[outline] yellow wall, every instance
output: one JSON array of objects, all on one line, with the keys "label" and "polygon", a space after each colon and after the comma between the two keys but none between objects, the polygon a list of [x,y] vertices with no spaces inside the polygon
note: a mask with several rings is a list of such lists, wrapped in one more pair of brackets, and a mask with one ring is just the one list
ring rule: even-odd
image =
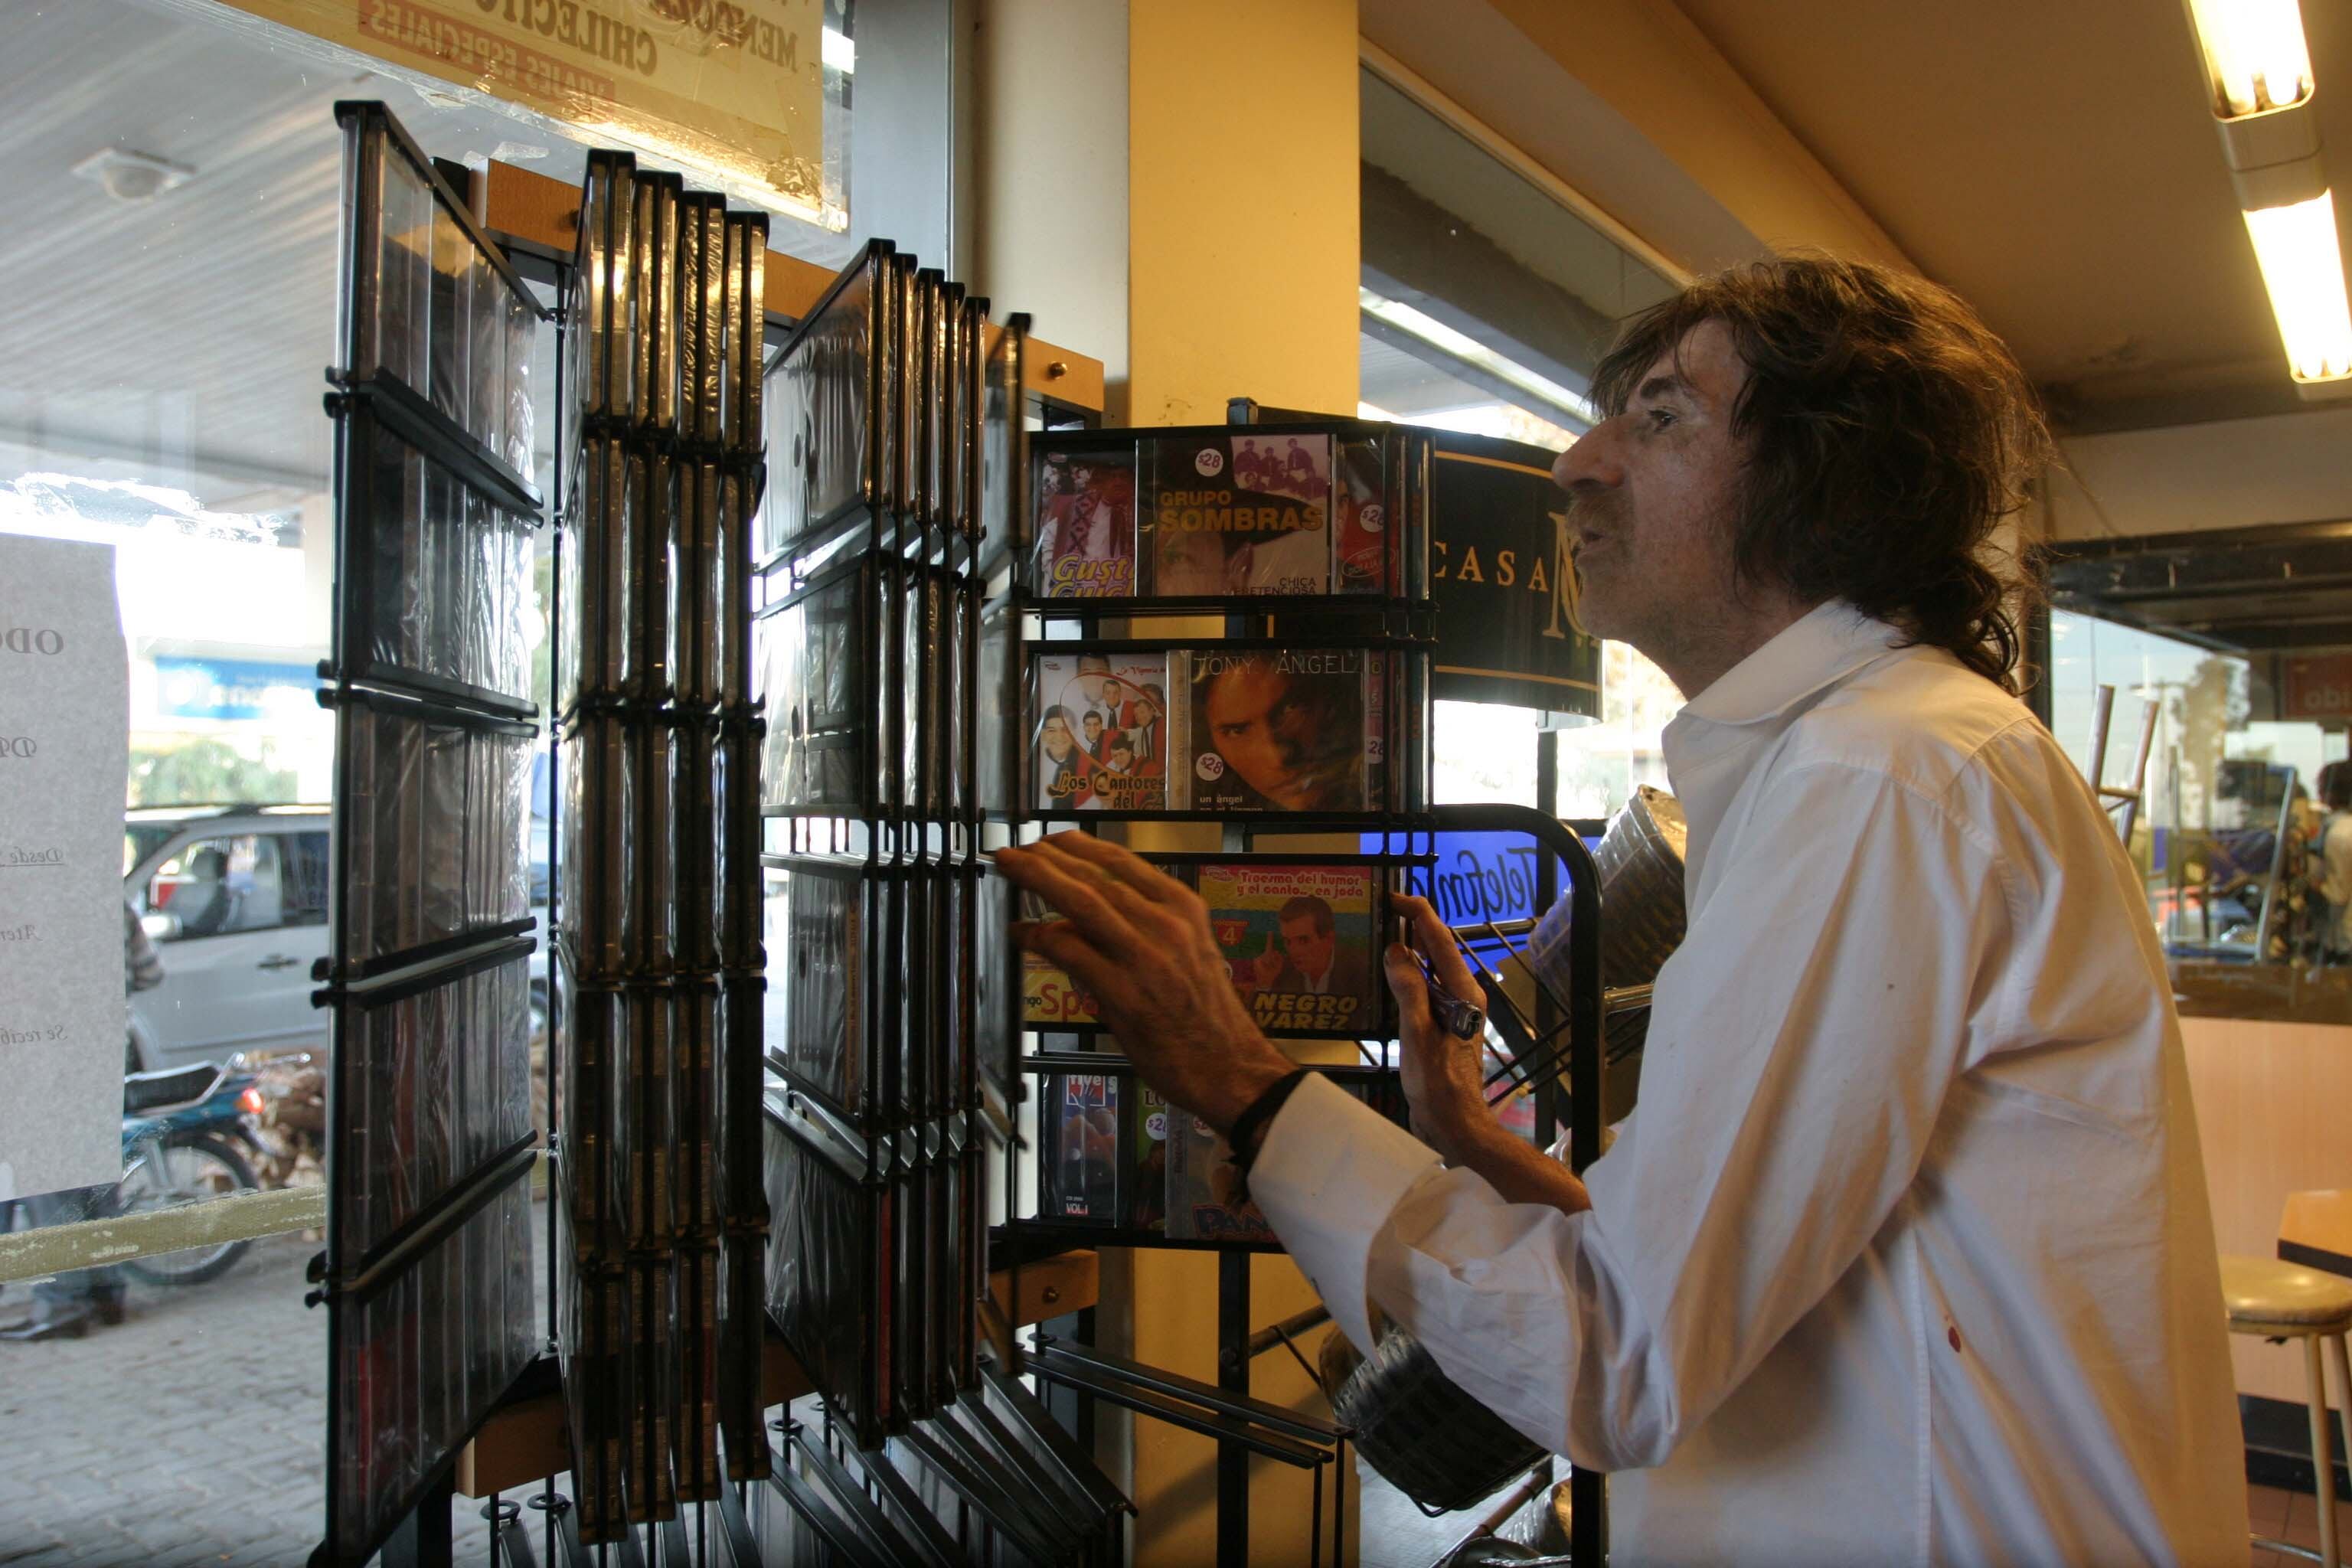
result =
[{"label": "yellow wall", "polygon": [[[975,30],[975,282],[1000,308],[1031,310],[1040,334],[1105,360],[1110,424],[1220,423],[1228,396],[1352,414],[1358,390],[1358,18],[1354,0],[980,0]],[[1106,1251],[1097,1333],[1106,1349],[1214,1383],[1217,1264],[1213,1254]],[[1122,1420],[1104,1410],[1104,1458],[1120,1468],[1139,1508],[1136,1560],[1141,1568],[1174,1568],[1214,1560],[1215,1445],[1151,1419]],[[1308,1484],[1302,1471],[1260,1462],[1252,1470],[1253,1564],[1306,1563]],[[1315,1299],[1287,1258],[1254,1262],[1253,1327],[1297,1311]],[[1322,1412],[1322,1398],[1286,1353],[1255,1363],[1253,1394]],[[1217,847],[1215,831],[1137,827],[1129,839],[1163,847]]]},{"label": "yellow wall", "polygon": [[[1247,395],[1270,405],[1352,413],[1358,391],[1358,165],[1357,15],[1353,0],[1136,0],[1129,6],[1129,407],[1136,424],[1220,423],[1228,396]],[[1133,1430],[1134,1485],[1147,1528],[1138,1530],[1139,1568],[1201,1563],[1214,1555],[1215,1446],[1206,1439],[1148,1420]],[[1144,1251],[1132,1255],[1130,1343],[1138,1359],[1214,1380],[1216,1260],[1212,1255]],[[1252,1563],[1305,1563],[1307,1481],[1302,1472],[1262,1460],[1252,1467]],[[1297,1311],[1316,1299],[1287,1258],[1266,1258],[1253,1264],[1253,1326]],[[1323,1403],[1291,1358],[1278,1351],[1255,1364],[1255,1395],[1319,1410]]]},{"label": "yellow wall", "polygon": [[1352,0],[1136,0],[1129,14],[1129,304],[1130,406],[1137,424],[1221,422],[1227,395],[1246,395],[1273,405],[1353,413],[1358,388],[1358,121],[1356,7]]}]

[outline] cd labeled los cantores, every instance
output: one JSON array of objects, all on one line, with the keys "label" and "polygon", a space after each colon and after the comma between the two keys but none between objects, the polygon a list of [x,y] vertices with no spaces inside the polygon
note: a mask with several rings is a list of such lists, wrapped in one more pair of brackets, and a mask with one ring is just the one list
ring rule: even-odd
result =
[{"label": "cd labeled los cantores", "polygon": [[1210,926],[1235,988],[1258,1026],[1272,1032],[1359,1036],[1376,1026],[1379,1009],[1373,937],[1375,927],[1375,871],[1370,867],[1236,861],[1202,866],[1197,889],[1207,908]]},{"label": "cd labeled los cantores", "polygon": [[1169,656],[1174,702],[1170,726],[1176,775],[1174,804],[1181,809],[1213,811],[1353,812],[1378,809],[1385,804],[1386,659],[1381,653],[1359,648],[1286,648],[1244,650],[1202,649]]},{"label": "cd labeled los cantores", "polygon": [[1036,808],[1047,812],[1083,810],[1155,811],[1167,806],[1167,655],[1042,655],[1036,661],[1038,707],[1034,769]]},{"label": "cd labeled los cantores", "polygon": [[1163,437],[1145,442],[1151,500],[1143,528],[1147,574],[1142,592],[1159,597],[1324,595],[1333,587],[1333,558],[1331,440],[1327,434],[1276,434]]},{"label": "cd labeled los cantores", "polygon": [[1129,597],[1137,594],[1136,462],[1131,451],[1048,452],[1042,455],[1038,471],[1038,594],[1047,598]]}]

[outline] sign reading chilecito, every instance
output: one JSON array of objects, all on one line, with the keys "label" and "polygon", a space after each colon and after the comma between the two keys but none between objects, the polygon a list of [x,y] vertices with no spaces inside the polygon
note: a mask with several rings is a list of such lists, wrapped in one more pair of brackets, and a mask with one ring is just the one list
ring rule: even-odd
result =
[{"label": "sign reading chilecito", "polygon": [[824,205],[822,36],[818,0],[223,0],[224,4],[397,65],[494,95],[593,131],[596,135],[683,161],[764,191],[774,204],[821,220]]}]

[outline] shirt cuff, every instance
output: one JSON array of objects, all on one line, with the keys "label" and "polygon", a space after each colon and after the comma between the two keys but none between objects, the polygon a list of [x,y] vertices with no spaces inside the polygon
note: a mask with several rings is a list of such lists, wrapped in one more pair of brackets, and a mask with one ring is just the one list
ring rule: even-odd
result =
[{"label": "shirt cuff", "polygon": [[1366,1285],[1371,1247],[1402,1196],[1442,1165],[1434,1152],[1318,1073],[1294,1089],[1266,1131],[1247,1178],[1250,1194],[1347,1336],[1368,1355],[1372,1346]]}]

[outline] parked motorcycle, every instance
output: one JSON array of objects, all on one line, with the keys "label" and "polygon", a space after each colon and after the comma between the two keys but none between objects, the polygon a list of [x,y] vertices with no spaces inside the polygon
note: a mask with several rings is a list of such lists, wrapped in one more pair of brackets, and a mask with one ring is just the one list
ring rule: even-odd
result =
[{"label": "parked motorcycle", "polygon": [[248,1140],[257,1150],[255,1163],[263,1187],[273,1189],[323,1182],[326,1078],[324,1063],[315,1052],[301,1051],[247,1059],[256,1081],[244,1096],[248,1112]]},{"label": "parked motorcycle", "polygon": [[[178,1206],[259,1187],[249,1155],[263,1152],[247,1119],[261,1109],[253,1077],[233,1063],[227,1068],[209,1063],[126,1077],[121,1136],[124,1175],[114,1194],[118,1212],[129,1213]],[[188,1286],[216,1279],[235,1264],[251,1244],[234,1241],[139,1258],[121,1265],[134,1278],[158,1286]]]}]

